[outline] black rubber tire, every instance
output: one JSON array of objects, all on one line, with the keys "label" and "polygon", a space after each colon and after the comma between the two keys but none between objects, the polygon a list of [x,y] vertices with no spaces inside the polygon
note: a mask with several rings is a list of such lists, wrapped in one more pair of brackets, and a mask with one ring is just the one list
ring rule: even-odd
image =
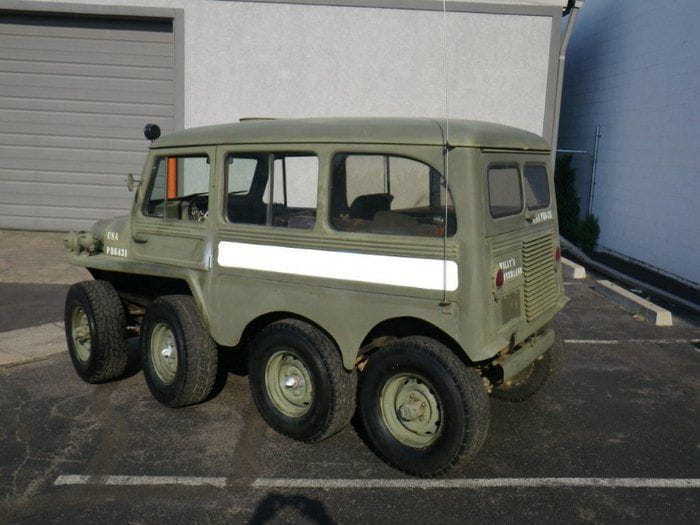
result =
[{"label": "black rubber tire", "polygon": [[[154,398],[164,405],[171,407],[181,407],[199,403],[207,399],[211,392],[217,376],[218,358],[217,345],[210,336],[192,297],[188,295],[169,295],[160,297],[148,305],[142,324],[140,340],[144,375],[149,389]],[[173,381],[165,384],[155,372],[149,349],[153,330],[158,323],[165,323],[171,331],[175,339],[178,363]]]},{"label": "black rubber tire", "polygon": [[[364,438],[370,447],[380,458],[391,466],[409,474],[425,478],[437,477],[465,464],[474,457],[486,440],[489,424],[489,400],[480,375],[476,370],[466,366],[444,345],[428,337],[412,336],[399,339],[377,350],[369,359],[359,379],[359,414]],[[379,399],[383,388],[389,379],[403,372],[418,374],[428,380],[440,402],[443,417],[437,440],[425,447],[415,448],[402,443],[392,435],[382,418]]]},{"label": "black rubber tire", "polygon": [[[312,325],[296,319],[286,319],[274,322],[261,331],[251,344],[248,366],[250,387],[254,401],[262,418],[276,431],[293,439],[305,442],[317,442],[327,438],[343,429],[350,421],[354,413],[357,382],[356,370],[349,371],[344,368],[339,350],[335,344],[321,331]],[[313,400],[307,412],[298,417],[292,417],[281,412],[272,402],[265,383],[265,373],[268,362],[277,351],[284,348],[291,349],[300,357],[310,374],[314,390]]]},{"label": "black rubber tire", "polygon": [[[67,342],[70,356],[77,373],[87,383],[100,383],[115,379],[123,375],[127,364],[126,329],[126,318],[124,308],[117,292],[109,282],[96,280],[79,282],[71,286],[66,296],[64,324]],[[72,313],[76,307],[84,308],[90,330],[90,354],[86,361],[78,358],[71,334]]]},{"label": "black rubber tire", "polygon": [[537,360],[530,365],[522,372],[513,378],[510,385],[500,385],[492,390],[491,396],[504,401],[513,402],[522,402],[527,400],[540,392],[556,378],[562,366],[564,357],[563,350],[563,342],[555,330],[555,341],[552,347],[548,350]]}]

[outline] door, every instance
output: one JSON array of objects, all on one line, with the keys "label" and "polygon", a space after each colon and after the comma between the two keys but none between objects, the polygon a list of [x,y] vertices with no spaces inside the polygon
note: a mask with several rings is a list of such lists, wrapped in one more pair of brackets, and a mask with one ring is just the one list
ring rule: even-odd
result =
[{"label": "door", "polygon": [[213,148],[179,148],[152,152],[145,171],[143,185],[140,191],[140,202],[136,205],[132,215],[132,253],[142,261],[208,271],[211,267],[211,223],[209,215],[210,193],[214,187],[213,178],[215,152]]}]

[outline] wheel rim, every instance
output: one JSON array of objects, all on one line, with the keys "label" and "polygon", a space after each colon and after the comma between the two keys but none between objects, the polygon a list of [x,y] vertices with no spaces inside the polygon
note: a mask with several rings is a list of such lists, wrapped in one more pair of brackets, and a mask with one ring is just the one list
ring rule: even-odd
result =
[{"label": "wheel rim", "polygon": [[79,360],[84,362],[89,359],[91,352],[91,335],[89,322],[87,314],[83,308],[78,306],[73,311],[71,317],[71,335],[76,356]]},{"label": "wheel rim", "polygon": [[390,433],[403,444],[415,448],[423,448],[433,443],[438,437],[441,426],[441,409],[439,399],[433,387],[425,378],[412,374],[400,374],[392,377],[385,384],[380,395],[380,407],[382,419]]},{"label": "wheel rim", "polygon": [[154,371],[160,380],[164,383],[168,384],[173,382],[177,372],[178,363],[177,346],[173,332],[165,323],[158,323],[154,328],[151,335],[150,348],[150,356]]},{"label": "wheel rim", "polygon": [[265,371],[265,382],[268,395],[276,409],[286,416],[293,417],[301,417],[310,409],[313,399],[313,384],[309,370],[301,358],[290,349],[276,351],[268,360]]}]

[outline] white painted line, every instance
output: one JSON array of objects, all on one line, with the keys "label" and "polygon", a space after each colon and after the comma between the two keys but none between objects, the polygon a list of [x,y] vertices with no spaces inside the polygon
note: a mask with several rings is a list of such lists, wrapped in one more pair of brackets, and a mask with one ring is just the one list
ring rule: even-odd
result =
[{"label": "white painted line", "polygon": [[201,477],[179,476],[139,476],[117,475],[61,475],[55,480],[54,485],[91,485],[114,486],[138,486],[171,485],[198,486],[212,486],[223,488],[227,485],[227,478],[223,477]]},{"label": "white painted line", "polygon": [[217,263],[222,267],[236,268],[313,277],[400,286],[431,290],[442,290],[445,285],[448,292],[458,289],[458,267],[456,262],[433,259],[381,255],[264,245],[226,241],[220,241],[218,247]]},{"label": "white painted line", "polygon": [[573,344],[593,344],[606,345],[629,344],[700,344],[700,339],[670,339],[627,339],[623,340],[615,339],[564,339],[564,343]]},{"label": "white painted line", "polygon": [[[578,478],[574,477],[550,478],[487,478],[426,480],[422,479],[351,479],[258,478],[250,486],[255,489],[301,489],[305,488],[320,489],[360,489],[364,488],[411,489],[455,489],[508,488],[542,488],[571,487],[687,489],[700,488],[700,478]],[[98,486],[156,486],[169,485],[226,487],[229,480],[225,477],[153,476],[103,475],[59,475],[53,484],[59,486],[83,485]]]},{"label": "white painted line", "polygon": [[75,485],[88,484],[90,480],[91,476],[85,475],[59,475],[55,481],[54,480],[54,485]]},{"label": "white painted line", "polygon": [[265,489],[280,488],[347,489],[376,488],[411,489],[450,489],[454,488],[465,489],[498,488],[583,487],[606,488],[650,488],[685,489],[700,488],[700,478],[689,479],[649,478],[494,478],[472,479],[440,479],[436,480],[414,479],[297,479],[275,478],[259,478],[252,483],[253,488]]}]

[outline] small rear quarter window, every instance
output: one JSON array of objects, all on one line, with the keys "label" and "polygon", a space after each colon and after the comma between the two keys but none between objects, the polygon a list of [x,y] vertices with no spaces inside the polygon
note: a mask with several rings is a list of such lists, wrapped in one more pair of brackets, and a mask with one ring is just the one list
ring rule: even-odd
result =
[{"label": "small rear quarter window", "polygon": [[489,166],[488,171],[488,184],[489,202],[491,215],[495,218],[517,214],[522,210],[523,200],[520,178],[519,169],[516,164],[494,164]]},{"label": "small rear quarter window", "polygon": [[548,207],[550,203],[550,197],[549,186],[546,167],[541,164],[525,164],[524,171],[524,180],[526,204],[529,210],[536,210]]}]

